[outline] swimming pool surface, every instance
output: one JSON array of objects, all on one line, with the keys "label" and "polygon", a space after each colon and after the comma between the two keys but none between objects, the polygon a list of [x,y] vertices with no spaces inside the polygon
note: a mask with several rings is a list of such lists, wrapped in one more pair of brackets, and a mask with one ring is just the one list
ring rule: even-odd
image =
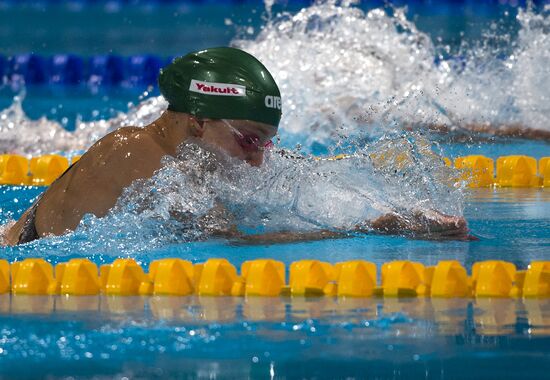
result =
[{"label": "swimming pool surface", "polygon": [[[59,297],[2,295],[0,299],[0,378],[99,378],[103,377],[152,378],[237,378],[258,377],[282,378],[455,379],[520,378],[543,379],[550,369],[550,299],[446,299],[426,298],[384,299],[380,298],[346,299],[325,298],[141,297]],[[550,192],[546,189],[479,189],[468,191],[465,215],[472,231],[480,240],[469,242],[437,242],[396,237],[369,235],[346,239],[266,246],[235,246],[219,241],[179,244],[152,251],[142,251],[133,256],[145,266],[152,259],[176,256],[199,263],[211,257],[226,257],[235,265],[256,258],[275,258],[288,264],[299,259],[316,259],[335,262],[361,258],[380,265],[391,260],[412,260],[432,265],[441,260],[456,259],[469,269],[475,261],[494,259],[510,261],[523,270],[531,260],[550,260]],[[11,260],[41,256],[54,263],[74,257],[89,257],[98,264],[112,261],[118,254],[117,247],[102,252],[57,250],[55,244],[41,243],[2,249],[2,257]],[[36,188],[2,188],[3,216],[10,210],[18,212],[42,190]]]},{"label": "swimming pool surface", "polygon": [[[130,254],[139,262],[146,265],[153,259],[168,257],[180,257],[199,263],[210,257],[225,257],[238,267],[245,260],[267,257],[283,261],[287,264],[299,259],[316,259],[334,262],[362,258],[377,264],[398,259],[406,259],[433,265],[438,261],[452,259],[460,261],[467,269],[476,261],[499,259],[509,261],[524,269],[530,261],[550,259],[550,191],[546,189],[511,189],[473,189],[468,191],[465,215],[472,233],[480,239],[472,242],[418,240],[397,236],[365,235],[349,238],[301,243],[279,244],[264,246],[251,246],[233,245],[221,240],[170,245],[154,250],[136,250],[134,254],[122,252],[114,240],[110,251],[106,245],[98,252],[96,247],[77,244],[80,237],[76,233],[68,239],[68,244],[62,244],[63,240],[47,239],[20,246],[2,248],[0,252],[9,262],[27,257],[45,257],[54,264],[75,257],[90,257],[97,263],[109,263],[122,254]],[[1,203],[4,221],[7,215],[17,218],[44,189],[35,187],[3,187]]]},{"label": "swimming pool surface", "polygon": [[[2,351],[0,373],[3,378],[104,378],[355,378],[380,379],[538,379],[545,378],[550,368],[548,326],[549,301],[545,300],[481,299],[476,301],[457,299],[354,299],[336,300],[329,298],[300,299],[159,297],[80,298],[76,301],[59,298],[34,297],[30,299],[12,299],[12,315],[0,314]],[[28,312],[29,302],[33,302],[34,313]],[[80,311],[73,311],[77,302]]]},{"label": "swimming pool surface", "polygon": [[[542,9],[518,11],[516,0],[483,4],[470,1],[415,1],[403,10],[375,2],[350,5],[346,2],[320,2],[298,13],[303,4],[276,4],[273,10],[288,9],[290,14],[268,19],[265,4],[224,5],[171,2],[168,6],[144,2],[27,2],[23,5],[0,0],[0,55],[35,54],[123,55],[154,54],[162,59],[197,49],[232,42],[261,58],[276,77],[284,94],[284,117],[277,146],[299,154],[331,155],[351,141],[358,150],[384,136],[403,136],[400,142],[430,140],[436,152],[451,158],[479,153],[494,159],[506,155],[550,156],[550,142],[479,135],[460,129],[461,135],[431,133],[424,126],[484,123],[496,129],[502,124],[548,131],[550,74],[548,63],[550,14]],[[19,296],[0,295],[0,379],[206,378],[337,379],[542,379],[550,377],[550,299],[433,298],[233,297],[197,297]],[[220,239],[174,243],[169,239],[147,240],[154,218],[87,220],[86,227],[66,236],[47,238],[16,247],[0,247],[0,258],[12,262],[39,256],[54,264],[74,258],[88,258],[98,265],[131,256],[144,268],[153,260],[176,257],[198,263],[214,257],[226,258],[237,267],[246,260],[272,258],[288,264],[301,259],[317,259],[333,263],[360,258],[380,265],[393,260],[410,260],[432,265],[442,260],[458,260],[469,272],[474,262],[503,259],[524,270],[531,261],[550,260],[550,189],[464,189],[464,214],[476,241],[435,241],[396,236],[358,234],[342,239],[271,245],[239,245]],[[6,76],[0,84],[0,153],[22,153],[32,156],[54,152],[70,155],[81,152],[106,132],[123,125],[144,125],[163,110],[154,87],[94,86],[87,82],[71,86],[49,84],[21,88]],[[0,186],[0,224],[17,218],[31,205],[44,188]],[[432,163],[404,174],[408,177],[370,191],[379,197],[409,184],[433,181],[442,160],[416,160],[417,164]],[[449,204],[461,212],[462,197],[419,190],[414,196],[443,207]],[[369,184],[364,171],[345,171],[345,162],[332,167],[346,184]],[[332,196],[343,190],[321,181],[308,195],[325,191]],[[185,199],[185,190],[168,181],[176,189],[167,193],[162,181],[157,192]],[[300,176],[287,175],[294,169],[287,166],[280,184],[297,182]],[[297,166],[296,172],[305,177],[318,166]],[[408,154],[407,144],[397,144],[397,150]],[[349,211],[334,203],[341,216]],[[165,236],[175,233],[167,222]],[[413,126],[417,133],[405,132]]]}]

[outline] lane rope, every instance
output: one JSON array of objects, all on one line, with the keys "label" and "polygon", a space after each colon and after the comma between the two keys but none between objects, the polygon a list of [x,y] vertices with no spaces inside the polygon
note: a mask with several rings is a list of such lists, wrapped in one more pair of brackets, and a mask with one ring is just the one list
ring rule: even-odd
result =
[{"label": "lane rope", "polygon": [[0,77],[6,82],[13,85],[80,85],[113,87],[144,88],[148,86],[157,86],[157,79],[160,69],[170,63],[174,57],[163,57],[149,54],[126,57],[114,54],[102,55],[87,57],[71,54],[58,54],[50,56],[44,56],[36,54],[21,54],[12,56],[6,56],[0,55]]},{"label": "lane rope", "polygon": [[162,259],[151,262],[147,272],[132,258],[121,258],[99,267],[88,259],[72,259],[54,266],[42,258],[28,258],[11,264],[4,260],[0,260],[0,294],[25,295],[61,295],[78,296],[103,294],[116,296],[157,295],[185,296],[195,294],[201,296],[255,296],[274,297],[279,296],[394,297],[550,297],[550,261],[532,261],[526,270],[518,270],[513,263],[499,260],[490,260],[473,263],[470,275],[457,260],[440,261],[435,266],[426,266],[422,263],[404,260],[387,262],[381,266],[379,280],[376,264],[363,260],[353,260],[333,264],[317,260],[302,260],[291,263],[288,269],[289,282],[286,277],[287,269],[283,262],[271,259],[260,259],[243,262],[239,271],[225,258],[212,258],[203,263],[193,264],[189,261],[177,258]]},{"label": "lane rope", "polygon": [[[535,158],[523,155],[501,156],[496,161],[496,171],[493,159],[480,155],[472,155],[456,158],[453,164],[449,158],[443,158],[447,166],[458,169],[455,181],[464,181],[469,188],[492,187],[529,187],[533,188],[550,187],[550,157],[543,157],[538,162]],[[63,155],[51,154],[31,158],[30,160],[23,156],[14,154],[1,154],[0,159],[0,185],[48,186],[68,168],[70,163],[74,163],[80,159],[81,155],[74,155],[69,159]],[[327,159],[332,160],[346,159],[347,156],[341,155]]]}]

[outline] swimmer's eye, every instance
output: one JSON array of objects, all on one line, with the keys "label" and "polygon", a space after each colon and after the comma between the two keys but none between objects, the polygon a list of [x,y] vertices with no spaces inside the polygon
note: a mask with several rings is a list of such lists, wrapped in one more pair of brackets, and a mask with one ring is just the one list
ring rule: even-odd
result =
[{"label": "swimmer's eye", "polygon": [[226,120],[222,118],[222,122],[233,132],[234,137],[236,141],[242,149],[248,152],[252,152],[263,151],[269,149],[273,147],[273,141],[269,140],[262,144],[259,137],[253,134],[244,134],[235,128]]},{"label": "swimmer's eye", "polygon": [[250,136],[245,136],[244,139],[244,144],[252,146],[250,145],[258,146],[258,141],[260,140],[256,137]]},{"label": "swimmer's eye", "polygon": [[257,136],[253,135],[244,135],[240,136],[236,134],[235,133],[235,137],[238,143],[244,151],[253,152],[257,151],[262,150],[260,146],[260,140]]},{"label": "swimmer's eye", "polygon": [[273,142],[271,141],[273,140],[269,140],[264,144],[263,149],[265,150],[272,149],[274,146]]}]

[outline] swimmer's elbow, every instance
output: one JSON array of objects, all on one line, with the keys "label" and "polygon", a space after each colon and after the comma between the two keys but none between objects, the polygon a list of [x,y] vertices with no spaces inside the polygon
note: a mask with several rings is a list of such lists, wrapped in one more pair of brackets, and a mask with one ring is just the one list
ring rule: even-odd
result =
[{"label": "swimmer's elbow", "polygon": [[20,228],[17,222],[12,221],[0,226],[0,246],[14,246],[18,244],[18,237],[20,234]]}]

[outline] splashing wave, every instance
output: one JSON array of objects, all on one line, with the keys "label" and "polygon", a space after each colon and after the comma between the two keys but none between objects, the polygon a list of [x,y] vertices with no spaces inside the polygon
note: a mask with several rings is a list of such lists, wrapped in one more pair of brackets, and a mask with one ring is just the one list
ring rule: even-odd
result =
[{"label": "splashing wave", "polygon": [[498,134],[537,136],[550,140],[550,113],[548,107],[550,72],[547,62],[550,49],[550,15],[520,10],[518,17],[521,29],[515,46],[505,59],[501,58],[504,48],[488,50],[485,41],[463,52],[463,60],[457,64],[456,60],[444,60],[438,64],[438,49],[427,35],[419,31],[413,23],[405,18],[404,9],[395,9],[392,16],[382,9],[376,9],[366,13],[355,7],[332,1],[314,5],[294,15],[281,15],[268,23],[257,39],[236,41],[237,45],[257,56],[274,74],[283,91],[285,115],[282,126],[284,133],[305,138],[310,142],[338,139],[339,128],[373,137],[404,128],[431,126],[438,130],[467,133],[472,130]]},{"label": "splashing wave", "polygon": [[13,104],[8,108],[0,112],[0,152],[7,153],[14,153],[34,156],[56,152],[67,153],[85,150],[104,135],[123,126],[131,126],[144,127],[159,117],[167,107],[166,101],[161,97],[150,98],[131,108],[126,113],[120,112],[118,116],[108,120],[104,120],[85,122],[77,120],[75,132],[70,132],[64,129],[61,124],[43,117],[37,120],[32,120],[26,116],[22,108],[22,97],[16,97]]},{"label": "splashing wave", "polygon": [[[293,15],[281,14],[268,21],[259,36],[252,40],[236,40],[233,44],[255,54],[271,71],[280,85],[283,94],[284,112],[280,130],[285,145],[290,146],[300,142],[306,149],[317,143],[326,147],[350,135],[360,135],[369,139],[378,138],[386,133],[426,126],[452,133],[440,135],[441,139],[452,138],[457,133],[472,136],[472,131],[543,138],[550,140],[550,116],[549,108],[550,69],[548,64],[550,17],[545,10],[541,14],[520,10],[518,20],[521,27],[518,38],[503,49],[488,49],[485,40],[461,53],[463,61],[444,60],[436,64],[441,58],[436,52],[445,47],[438,47],[406,17],[403,9],[386,10],[376,9],[366,13],[348,2],[327,1],[310,6]],[[166,107],[165,101],[159,97],[148,99],[112,119],[89,122],[77,121],[75,132],[66,132],[59,123],[44,118],[34,121],[25,116],[18,98],[10,108],[0,112],[0,150],[31,155],[60,151],[83,150],[106,133],[124,125],[144,126],[156,118]],[[502,58],[503,50],[510,51]]]},{"label": "splashing wave", "polygon": [[268,153],[263,167],[254,167],[216,151],[202,147],[196,143],[189,143],[182,146],[177,157],[166,157],[162,168],[150,179],[137,181],[125,190],[114,208],[104,218],[86,215],[76,231],[64,236],[42,239],[31,243],[33,255],[48,254],[53,248],[57,258],[81,253],[88,256],[101,252],[108,256],[127,254],[135,256],[167,245],[207,239],[237,227],[246,233],[285,231],[318,231],[324,229],[353,231],[356,226],[390,212],[394,212],[406,217],[418,211],[436,210],[447,214],[462,215],[463,201],[461,188],[455,184],[453,171],[445,166],[439,157],[432,152],[430,143],[417,134],[381,140],[375,144],[358,148],[355,153],[339,160],[300,155],[293,151],[278,150]]}]

